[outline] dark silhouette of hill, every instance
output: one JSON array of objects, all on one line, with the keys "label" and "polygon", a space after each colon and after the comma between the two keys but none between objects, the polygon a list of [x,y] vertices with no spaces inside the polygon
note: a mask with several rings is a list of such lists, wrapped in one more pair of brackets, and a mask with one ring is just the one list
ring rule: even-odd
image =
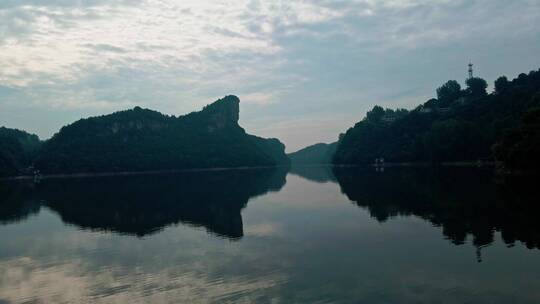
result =
[{"label": "dark silhouette of hill", "polygon": [[303,165],[324,164],[328,164],[332,163],[332,159],[334,154],[337,147],[337,142],[328,144],[324,143],[320,143],[312,145],[295,152],[288,154],[289,159],[291,160],[291,164],[296,165]]},{"label": "dark silhouette of hill", "polygon": [[21,172],[30,165],[32,161],[36,156],[41,146],[41,142],[37,136],[20,130],[0,127],[0,177],[5,176],[16,175]]},{"label": "dark silhouette of hill", "polygon": [[536,171],[540,169],[538,157],[540,150],[540,125],[538,121],[540,104],[540,71],[533,71],[528,74],[521,74],[515,79],[509,82],[503,75],[495,83],[495,91],[489,95],[486,90],[488,84],[481,78],[472,78],[467,80],[467,88],[463,90],[457,81],[450,81],[437,89],[437,98],[428,101],[411,111],[384,109],[378,105],[369,111],[364,119],[351,128],[340,138],[333,160],[334,164],[372,164],[376,158],[383,158],[388,162],[432,162],[436,163],[461,161],[496,160],[501,162],[511,169]]},{"label": "dark silhouette of hill", "polygon": [[83,119],[64,127],[49,140],[45,142],[42,150],[35,164],[43,173],[112,172],[129,171],[166,170],[193,168],[265,166],[287,165],[289,161],[284,152],[284,146],[278,139],[265,139],[248,134],[238,125],[239,113],[239,99],[235,96],[227,96],[207,106],[201,111],[178,117],[164,115],[158,112],[138,107],[133,109],[102,116]]}]

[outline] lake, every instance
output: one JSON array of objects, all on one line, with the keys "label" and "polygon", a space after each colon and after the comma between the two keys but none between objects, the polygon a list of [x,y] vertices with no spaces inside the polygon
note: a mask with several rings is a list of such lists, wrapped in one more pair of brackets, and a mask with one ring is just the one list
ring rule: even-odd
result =
[{"label": "lake", "polygon": [[124,176],[44,179],[36,183],[29,181],[0,181],[0,303],[348,303],[540,303],[540,207],[536,181],[510,180],[495,176],[489,169],[448,168],[435,170],[426,168],[387,168],[383,171],[357,168],[334,168],[321,166],[286,169],[249,169]]}]

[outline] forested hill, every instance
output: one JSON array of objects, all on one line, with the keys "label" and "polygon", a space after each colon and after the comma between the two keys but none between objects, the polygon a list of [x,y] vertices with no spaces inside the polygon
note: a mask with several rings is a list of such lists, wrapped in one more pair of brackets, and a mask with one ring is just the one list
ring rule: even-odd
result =
[{"label": "forested hill", "polygon": [[201,111],[178,117],[164,115],[158,112],[138,107],[108,115],[83,119],[64,127],[49,140],[45,144],[35,163],[36,167],[45,173],[110,172],[126,171],[167,170],[190,168],[261,166],[271,166],[289,163],[284,151],[284,146],[278,139],[265,139],[248,134],[238,125],[239,113],[239,99],[235,96],[227,96],[207,106]]},{"label": "forested hill", "polygon": [[455,81],[449,81],[437,89],[437,98],[431,99],[411,111],[384,109],[378,105],[369,111],[364,119],[351,128],[341,137],[333,160],[334,164],[362,164],[373,163],[375,158],[384,158],[386,162],[444,162],[490,160],[502,161],[507,167],[529,170],[540,170],[538,155],[540,155],[540,71],[533,71],[528,74],[521,74],[511,82],[504,76],[496,80],[494,92],[487,94],[487,82],[480,78],[467,79],[465,90]]},{"label": "forested hill", "polygon": [[41,146],[41,142],[37,136],[20,130],[0,127],[0,177],[17,174],[30,165],[32,160],[36,155]]},{"label": "forested hill", "polygon": [[328,144],[324,143],[320,143],[312,145],[292,153],[288,154],[288,156],[291,160],[291,164],[296,165],[307,165],[326,164],[330,164],[336,148],[337,146],[337,142]]}]

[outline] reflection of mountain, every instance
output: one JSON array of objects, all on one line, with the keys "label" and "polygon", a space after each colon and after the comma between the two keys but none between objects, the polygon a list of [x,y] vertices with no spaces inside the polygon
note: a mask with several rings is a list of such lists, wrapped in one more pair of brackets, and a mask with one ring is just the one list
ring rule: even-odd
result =
[{"label": "reflection of mountain", "polygon": [[33,214],[37,214],[40,209],[40,205],[38,201],[33,198],[32,193],[33,184],[8,181],[4,182],[0,182],[0,225],[21,221]]},{"label": "reflection of mountain", "polygon": [[289,171],[291,173],[302,177],[308,180],[315,182],[321,183],[332,182],[336,182],[336,179],[332,171],[332,165],[292,165]]},{"label": "reflection of mountain", "polygon": [[158,231],[166,226],[180,222],[196,226],[203,226],[210,232],[233,239],[243,237],[241,209],[245,207],[250,198],[271,191],[280,189],[285,183],[285,170],[277,169],[245,170],[203,171],[178,174],[119,176],[88,178],[54,179],[43,180],[36,188],[35,196],[41,199],[46,206],[59,214],[63,221],[88,229],[109,231],[142,236]]},{"label": "reflection of mountain", "polygon": [[455,244],[463,244],[467,236],[472,234],[474,246],[481,247],[492,243],[494,231],[500,231],[505,242],[510,245],[517,241],[523,242],[530,248],[540,248],[540,224],[538,220],[540,209],[538,202],[538,189],[531,187],[531,183],[526,181],[509,181],[498,185],[494,182],[492,172],[469,169],[446,169],[442,171],[434,172],[427,169],[395,169],[380,173],[365,169],[334,168],[334,172],[343,192],[359,206],[367,208],[374,218],[382,222],[391,217],[402,215],[415,215],[443,228],[443,234]]}]

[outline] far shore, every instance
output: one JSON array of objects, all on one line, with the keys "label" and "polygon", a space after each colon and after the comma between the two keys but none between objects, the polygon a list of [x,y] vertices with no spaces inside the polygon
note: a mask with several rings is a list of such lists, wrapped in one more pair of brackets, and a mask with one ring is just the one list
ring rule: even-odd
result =
[{"label": "far shore", "polygon": [[207,172],[218,171],[241,170],[250,170],[279,168],[302,167],[325,167],[348,168],[380,168],[403,167],[417,168],[424,167],[453,167],[476,168],[494,168],[499,174],[506,175],[522,175],[537,174],[533,172],[525,172],[500,169],[502,164],[496,162],[476,161],[462,161],[460,162],[445,162],[436,164],[429,162],[393,162],[374,164],[330,164],[326,163],[316,164],[292,164],[289,166],[259,166],[251,167],[247,166],[241,167],[226,167],[204,168],[179,169],[169,170],[128,171],[108,172],[91,172],[71,173],[57,174],[23,175],[7,177],[1,177],[0,181],[19,180],[46,179],[77,178],[103,177],[114,176],[152,175],[165,174],[171,174],[187,172]]},{"label": "far shore", "polygon": [[159,170],[137,171],[99,172],[90,173],[92,172],[76,173],[55,174],[31,175],[23,175],[8,177],[4,177],[0,178],[0,181],[5,180],[28,180],[37,178],[42,179],[67,178],[79,178],[96,177],[119,176],[146,175],[169,174],[188,172],[205,172],[218,171],[241,170],[253,170],[262,169],[281,168],[285,168],[289,166],[260,166],[250,167],[247,166],[243,167],[227,167],[205,168],[180,169],[168,170]]},{"label": "far shore", "polygon": [[306,167],[313,166],[321,166],[344,167],[408,167],[435,167],[439,166],[448,167],[486,167],[490,168],[499,166],[501,164],[494,162],[489,162],[467,161],[461,161],[459,162],[444,162],[440,163],[424,162],[388,162],[376,164],[372,163],[368,164],[323,164],[325,163],[317,164],[291,164],[291,166],[302,166]]}]

